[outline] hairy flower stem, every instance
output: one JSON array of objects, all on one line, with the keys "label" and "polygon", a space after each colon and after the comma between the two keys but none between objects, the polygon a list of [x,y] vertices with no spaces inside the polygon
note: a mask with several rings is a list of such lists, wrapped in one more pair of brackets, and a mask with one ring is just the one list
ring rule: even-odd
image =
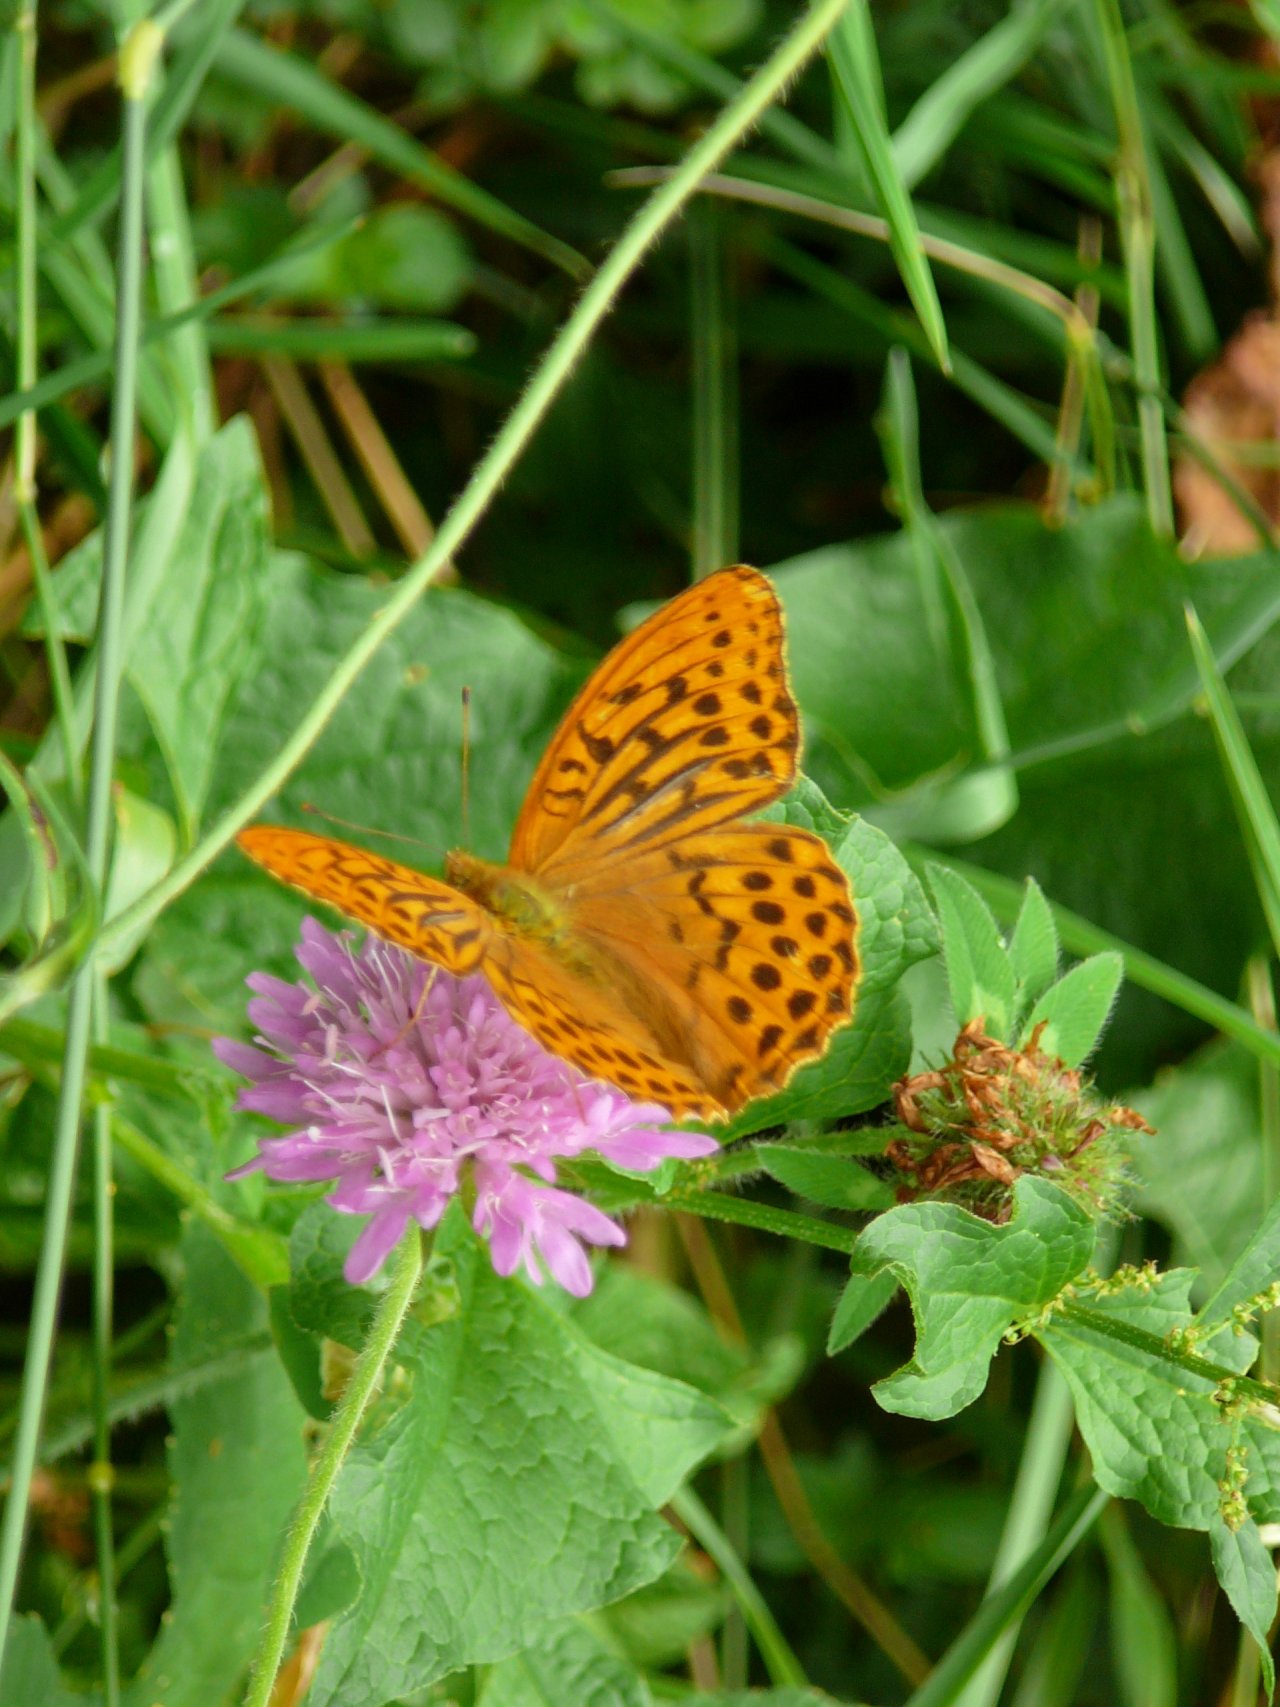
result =
[{"label": "hairy flower stem", "polygon": [[268,1707],[285,1649],[305,1563],[321,1517],[394,1346],[414,1296],[424,1263],[424,1236],[413,1226],[401,1241],[391,1273],[390,1285],[382,1298],[307,1485],[288,1530],[260,1650],[253,1669],[244,1707]]}]

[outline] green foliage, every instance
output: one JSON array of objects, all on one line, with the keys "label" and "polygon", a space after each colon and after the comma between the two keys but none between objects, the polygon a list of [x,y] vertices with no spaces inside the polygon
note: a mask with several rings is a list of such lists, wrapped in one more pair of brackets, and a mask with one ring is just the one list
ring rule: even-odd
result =
[{"label": "green foliage", "polygon": [[[242,1700],[297,1508],[393,1289],[341,1278],[360,1221],[321,1202],[326,1186],[225,1179],[274,1128],[239,1108],[208,1039],[245,1033],[245,976],[294,977],[300,899],[270,886],[229,844],[248,816],[296,823],[308,806],[409,841],[401,857],[434,872],[453,845],[500,861],[539,754],[624,611],[656,605],[740,538],[781,594],[807,774],[765,816],[816,830],[851,881],[860,965],[853,1019],[779,1092],[738,1111],[713,1158],[644,1175],[576,1157],[557,1182],[627,1221],[628,1255],[598,1262],[585,1300],[499,1276],[468,1220],[469,1171],[328,1497],[281,1629],[320,1650],[307,1700],[347,1707],[406,1701],[849,1706],[1200,1707],[1272,1692],[1280,1486],[1280,1112],[1270,986],[1280,927],[1280,602],[1266,440],[1233,451],[1230,406],[1209,433],[1190,384],[1266,293],[1252,178],[1275,79],[1249,30],[1277,35],[1277,7],[1257,1],[1229,29],[1193,8],[849,6],[811,67],[787,70],[716,161],[693,159],[781,41],[797,41],[819,12],[770,0],[219,0],[158,10],[161,42],[100,6],[40,7],[33,82],[23,19],[6,16],[2,425],[16,428],[4,538],[0,776],[0,1255],[9,1277],[0,1448],[12,1513],[31,1506],[0,1704],[211,1707]],[[717,200],[680,225],[630,226],[637,191],[673,170]],[[154,86],[126,125],[93,68],[147,61]],[[1168,452],[1208,467],[1233,544],[1191,497]],[[1035,1358],[1071,1396],[1053,1425],[1030,1395]],[[110,867],[86,832],[86,793],[109,802]],[[103,634],[98,613],[124,562],[123,634]],[[123,681],[112,763],[88,758]],[[607,270],[630,231],[644,277]],[[18,1565],[13,1520],[0,1540],[3,1594]],[[143,328],[121,321],[140,260]],[[525,380],[566,323],[584,333]],[[129,253],[130,210],[146,200],[146,244]],[[44,1412],[34,1485],[22,1463]]]}]

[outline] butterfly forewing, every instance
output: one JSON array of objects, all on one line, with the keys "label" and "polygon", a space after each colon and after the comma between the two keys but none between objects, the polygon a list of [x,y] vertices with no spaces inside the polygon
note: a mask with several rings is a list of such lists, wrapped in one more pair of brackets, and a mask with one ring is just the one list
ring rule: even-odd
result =
[{"label": "butterfly forewing", "polygon": [[781,610],[766,577],[747,567],[720,570],[676,597],[617,645],[574,700],[535,775],[513,836],[510,864],[567,887],[621,848],[653,848],[750,813],[778,797],[795,781],[799,725],[786,678]]},{"label": "butterfly forewing", "polygon": [[473,900],[453,887],[408,867],[351,845],[305,831],[258,825],[241,832],[237,839],[240,848],[280,880],[365,925],[380,936],[460,977],[481,969],[493,937],[492,920]]}]

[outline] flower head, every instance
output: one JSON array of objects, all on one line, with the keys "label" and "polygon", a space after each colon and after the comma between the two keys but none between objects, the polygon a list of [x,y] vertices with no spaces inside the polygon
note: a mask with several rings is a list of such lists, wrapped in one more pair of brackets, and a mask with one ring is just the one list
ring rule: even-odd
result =
[{"label": "flower head", "polygon": [[991,1219],[1003,1222],[1010,1213],[1013,1186],[1022,1174],[1033,1171],[1051,1179],[1096,1211],[1112,1212],[1123,1181],[1125,1154],[1116,1139],[1123,1130],[1151,1132],[1152,1128],[1131,1108],[1103,1103],[1080,1073],[1039,1048],[1044,1025],[1038,1025],[1022,1049],[1014,1049],[986,1033],[981,1018],[966,1023],[956,1040],[953,1059],[940,1068],[901,1079],[893,1088],[900,1129],[884,1153],[905,1178],[898,1188],[899,1200],[908,1201],[925,1194],[942,1194]]},{"label": "flower head", "polygon": [[260,1169],[278,1181],[336,1181],[327,1201],[340,1211],[370,1216],[347,1258],[345,1274],[353,1284],[370,1279],[399,1241],[410,1218],[432,1228],[468,1182],[473,1225],[489,1241],[495,1270],[506,1276],[520,1266],[539,1285],[546,1270],[574,1296],[589,1293],[593,1278],[584,1245],[625,1244],[624,1230],[600,1210],[556,1185],[556,1160],[591,1150],[629,1171],[649,1171],[669,1157],[688,1159],[713,1153],[717,1141],[704,1135],[660,1129],[671,1116],[657,1105],[637,1103],[545,1051],[506,1011],[482,977],[457,978],[371,936],[360,946],[307,918],[296,956],[312,983],[252,974],[249,1017],[259,1033],[254,1046],[222,1038],[213,1044],[219,1059],[251,1081],[236,1105],[287,1124],[289,1133],[260,1140],[258,1154],[229,1178]]}]

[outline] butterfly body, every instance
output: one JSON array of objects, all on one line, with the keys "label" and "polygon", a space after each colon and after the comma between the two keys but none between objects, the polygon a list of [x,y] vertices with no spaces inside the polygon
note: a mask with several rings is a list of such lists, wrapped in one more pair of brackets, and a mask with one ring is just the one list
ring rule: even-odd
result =
[{"label": "butterfly body", "polygon": [[804,829],[742,820],[783,793],[796,776],[799,731],[785,671],[781,612],[766,577],[738,566],[720,571],[678,596],[625,638],[597,669],[571,705],[537,770],[503,866],[456,849],[446,859],[444,882],[328,837],[260,825],[241,833],[240,846],[276,876],[458,976],[481,970],[512,1014],[544,1044],[588,1073],[680,1114],[714,1119],[785,1083],[796,1066],[823,1053],[832,1032],[850,1018],[858,969],[856,916],[848,882],[820,838]]}]

